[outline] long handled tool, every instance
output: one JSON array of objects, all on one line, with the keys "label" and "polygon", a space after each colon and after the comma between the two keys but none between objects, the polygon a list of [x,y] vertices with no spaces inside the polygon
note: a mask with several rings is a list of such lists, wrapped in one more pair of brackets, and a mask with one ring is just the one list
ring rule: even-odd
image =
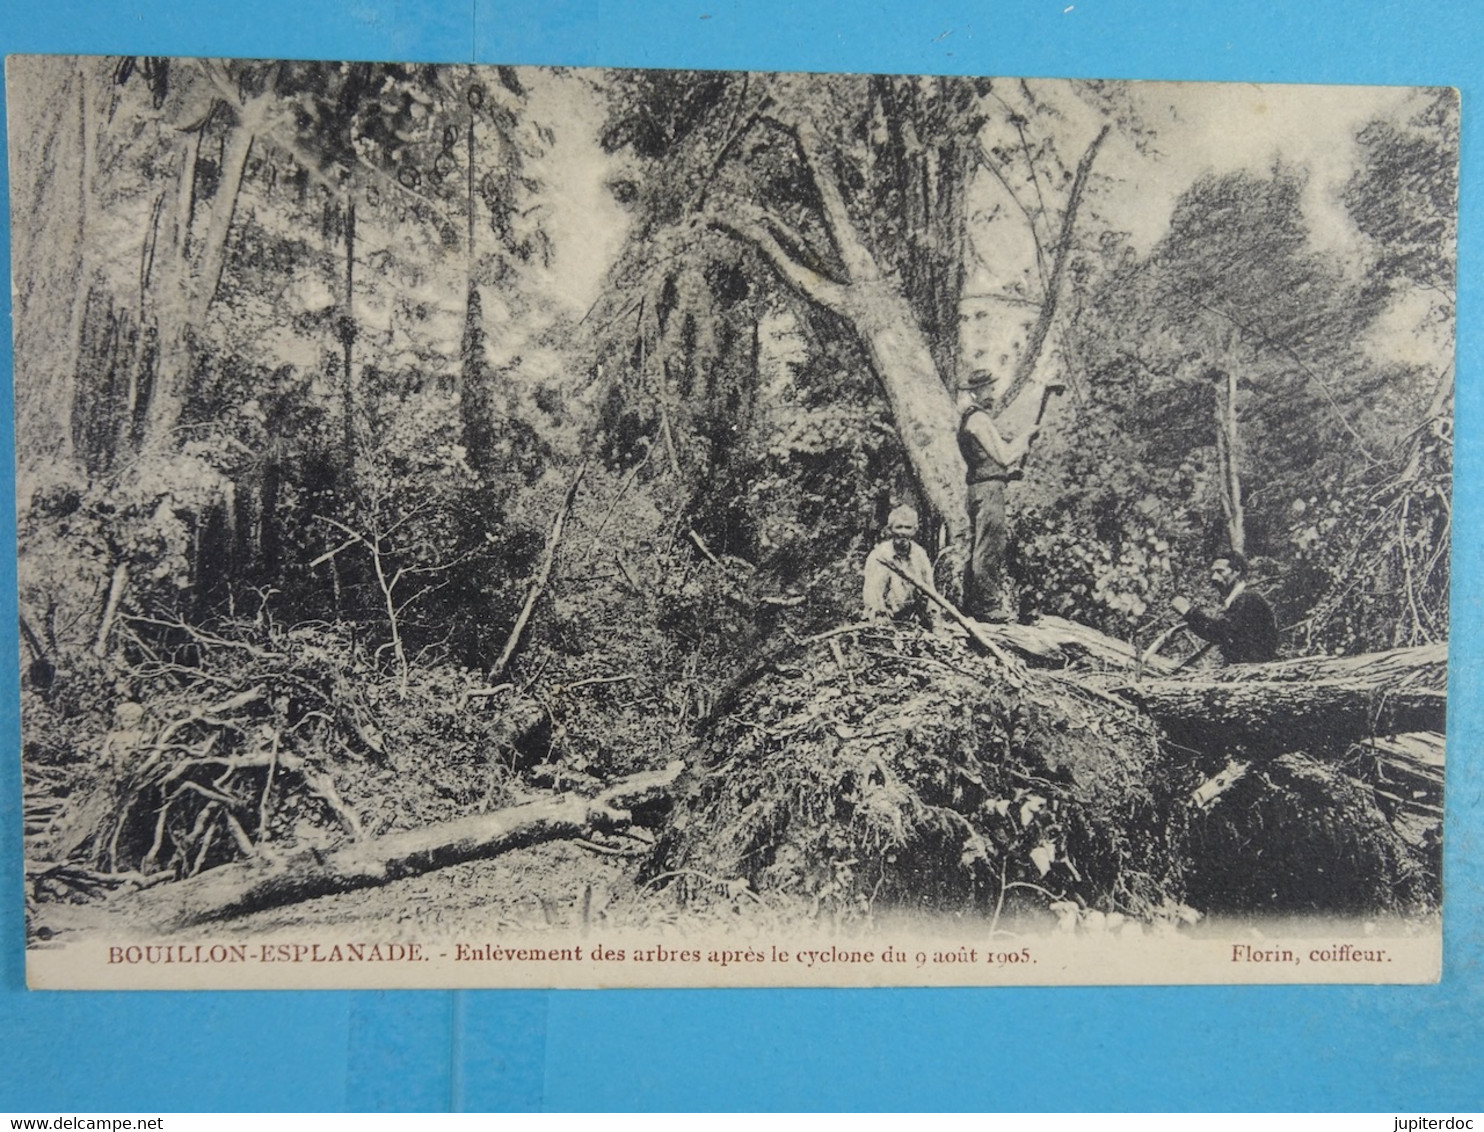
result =
[{"label": "long handled tool", "polygon": [[[1189,624],[1182,618],[1167,626],[1140,654],[1136,662],[1134,676],[1135,684],[1139,681],[1147,664],[1181,630],[1189,630]],[[1213,645],[1208,643],[1178,663],[1167,675],[1175,675],[1208,653]]]},{"label": "long handled tool", "polygon": [[902,570],[889,560],[883,560],[883,565],[921,592],[937,605],[968,633],[970,637],[998,659],[1009,670],[1007,681],[1019,687],[1015,674],[1017,670],[1023,667],[1019,662],[1013,659],[988,636],[979,625],[960,611],[933,587],[922,583]]}]

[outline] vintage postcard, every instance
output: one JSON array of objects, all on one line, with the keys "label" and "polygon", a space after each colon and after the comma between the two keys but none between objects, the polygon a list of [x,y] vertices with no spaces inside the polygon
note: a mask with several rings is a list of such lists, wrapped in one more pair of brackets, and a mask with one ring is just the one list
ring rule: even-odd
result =
[{"label": "vintage postcard", "polygon": [[1052,984],[1433,981],[1440,976],[1459,101],[1452,90],[105,57],[8,59],[28,978],[34,988]]}]

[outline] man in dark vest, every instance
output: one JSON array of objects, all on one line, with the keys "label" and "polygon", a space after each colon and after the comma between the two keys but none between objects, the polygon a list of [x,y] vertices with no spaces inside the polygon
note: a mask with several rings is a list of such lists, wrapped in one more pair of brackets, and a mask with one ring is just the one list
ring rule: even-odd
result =
[{"label": "man in dark vest", "polygon": [[1021,476],[1019,466],[1037,430],[1035,426],[1015,440],[1005,441],[981,400],[989,397],[990,375],[982,370],[972,374],[968,384],[960,388],[957,401],[960,418],[958,442],[967,466],[967,499],[972,538],[964,580],[964,613],[980,621],[1011,621],[1013,608],[1006,570],[1008,543],[1005,484]]},{"label": "man in dark vest", "polygon": [[1247,587],[1248,561],[1240,552],[1232,551],[1214,560],[1210,576],[1213,585],[1223,597],[1222,609],[1212,614],[1193,607],[1190,601],[1180,595],[1173,599],[1172,605],[1196,635],[1220,648],[1224,664],[1267,662],[1275,658],[1278,645],[1278,630],[1273,609],[1263,596]]}]

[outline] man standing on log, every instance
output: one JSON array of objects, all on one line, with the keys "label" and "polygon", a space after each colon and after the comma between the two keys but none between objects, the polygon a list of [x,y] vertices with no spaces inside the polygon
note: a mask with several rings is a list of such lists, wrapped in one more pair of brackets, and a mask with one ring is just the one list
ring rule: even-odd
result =
[{"label": "man standing on log", "polygon": [[867,557],[863,572],[863,602],[867,618],[917,622],[927,629],[936,628],[936,611],[922,591],[900,576],[905,574],[929,589],[933,589],[933,570],[926,552],[915,540],[919,527],[918,513],[911,506],[899,506],[889,513],[887,527],[889,537],[877,545]]},{"label": "man standing on log", "polygon": [[1224,664],[1268,662],[1276,657],[1278,642],[1278,631],[1272,607],[1263,596],[1245,586],[1249,567],[1246,557],[1239,552],[1232,551],[1214,560],[1210,575],[1212,584],[1223,597],[1222,609],[1213,615],[1197,609],[1183,596],[1174,597],[1172,605],[1195,634],[1220,648]]},{"label": "man standing on log", "polygon": [[1033,425],[1022,437],[1006,442],[980,398],[988,396],[992,376],[986,371],[978,369],[958,392],[957,405],[961,419],[957,439],[967,466],[967,499],[972,538],[964,580],[964,613],[987,623],[1012,621],[1013,602],[1006,571],[1006,558],[1009,546],[1005,490],[1006,483],[1021,476],[1020,465],[1038,428]]}]

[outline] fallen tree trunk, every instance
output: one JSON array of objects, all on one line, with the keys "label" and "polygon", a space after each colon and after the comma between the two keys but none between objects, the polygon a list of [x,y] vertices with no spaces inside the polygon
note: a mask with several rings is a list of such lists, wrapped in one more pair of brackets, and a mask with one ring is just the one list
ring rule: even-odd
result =
[{"label": "fallen tree trunk", "polygon": [[1352,744],[1405,732],[1444,732],[1446,711],[1447,642],[1355,656],[1302,658],[1265,664],[1233,665],[1202,675],[1200,680],[1159,679],[1109,689],[1143,708],[1159,722],[1174,743],[1207,753],[1267,757],[1298,749],[1317,757],[1341,757]]},{"label": "fallen tree trunk", "polygon": [[1056,639],[1041,631],[1035,625],[1005,624],[975,622],[979,630],[992,639],[997,639],[1029,659],[1050,666],[1065,666],[1073,659],[1060,645]]},{"label": "fallen tree trunk", "polygon": [[[1085,658],[1105,668],[1120,672],[1135,672],[1141,663],[1141,652],[1129,643],[1107,635],[1089,627],[1060,617],[1043,615],[1031,625],[1018,627],[1020,631],[1034,633],[1048,645],[1055,646],[1075,658]],[[1142,668],[1156,674],[1170,674],[1176,669],[1176,663],[1166,658],[1154,655],[1143,658]]]},{"label": "fallen tree trunk", "polygon": [[1429,688],[1400,688],[1361,680],[1285,681],[1272,680],[1192,681],[1165,679],[1118,687],[1113,693],[1143,708],[1162,726],[1172,743],[1207,754],[1239,754],[1262,758],[1300,749],[1312,757],[1341,756],[1355,743],[1371,737],[1415,731],[1443,731],[1445,724],[1446,693]]},{"label": "fallen tree trunk", "polygon": [[1357,753],[1373,755],[1377,761],[1395,772],[1404,774],[1440,791],[1443,787],[1445,763],[1445,737],[1440,733],[1426,732],[1422,733],[1401,734],[1388,738],[1378,738],[1365,743]]},{"label": "fallen tree trunk", "polygon": [[1242,780],[1250,768],[1250,764],[1242,761],[1231,761],[1220,773],[1208,779],[1190,793],[1190,803],[1202,811],[1209,811],[1218,800],[1238,782]]},{"label": "fallen tree trunk", "polygon": [[621,829],[631,824],[633,808],[663,800],[685,767],[677,760],[663,770],[629,777],[592,798],[564,795],[511,807],[497,812],[441,822],[419,829],[361,841],[330,851],[302,850],[281,858],[266,857],[213,869],[190,879],[153,888],[130,898],[132,906],[165,926],[178,927],[225,919],[337,893],[383,885],[403,878],[545,842],[587,837],[595,832]]},{"label": "fallen tree trunk", "polygon": [[1269,681],[1358,681],[1374,687],[1396,690],[1409,687],[1423,687],[1443,691],[1447,681],[1448,643],[1443,642],[1351,656],[1306,657],[1260,664],[1232,665],[1204,674],[1214,681],[1233,682],[1252,680]]},{"label": "fallen tree trunk", "polygon": [[1005,666],[1009,677],[1016,686],[1021,686],[1014,672],[1017,665],[990,637],[987,626],[966,616],[931,586],[923,583],[897,566],[889,557],[881,561],[890,571],[919,591],[963,629],[970,637]]},{"label": "fallen tree trunk", "polygon": [[1370,740],[1352,749],[1352,756],[1372,760],[1372,773],[1360,776],[1372,784],[1378,795],[1420,812],[1441,817],[1444,791],[1445,737],[1439,732],[1405,734]]}]

